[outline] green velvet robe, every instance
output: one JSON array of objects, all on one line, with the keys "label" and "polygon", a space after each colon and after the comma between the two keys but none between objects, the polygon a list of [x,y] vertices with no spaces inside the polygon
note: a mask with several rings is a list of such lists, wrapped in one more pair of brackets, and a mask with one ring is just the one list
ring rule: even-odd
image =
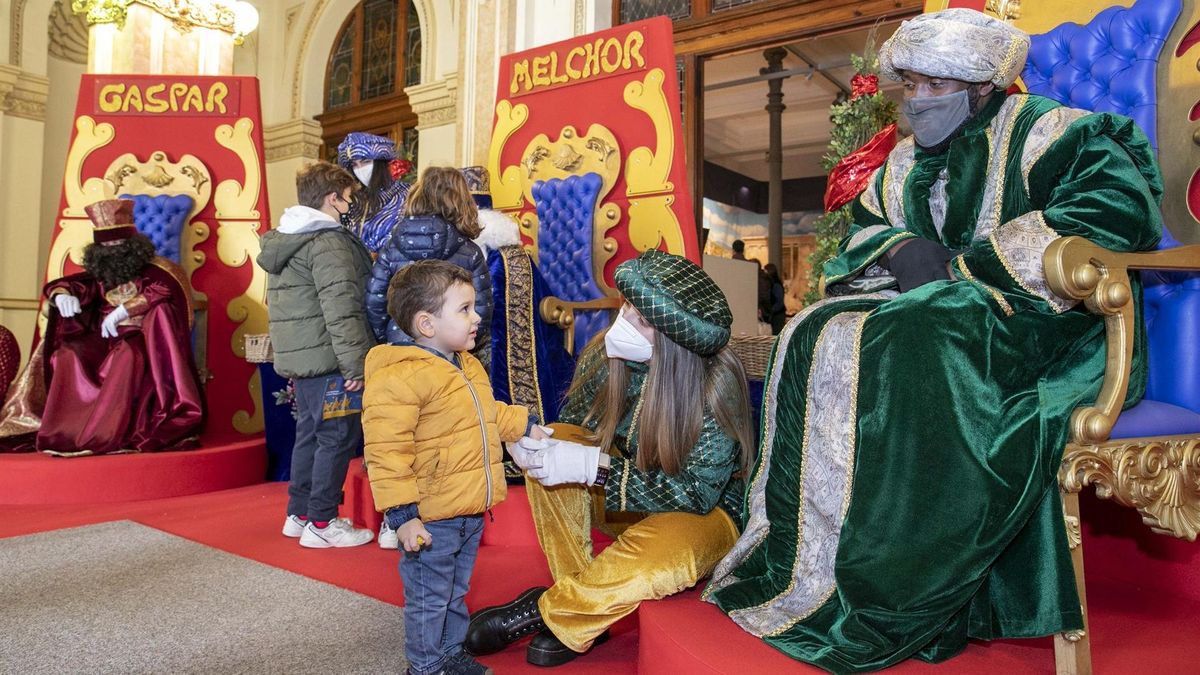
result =
[{"label": "green velvet robe", "polygon": [[[793,657],[838,673],[876,670],[913,656],[936,662],[960,652],[969,638],[1034,637],[1082,627],[1056,479],[1072,410],[1097,395],[1105,364],[1104,321],[1048,289],[1041,254],[1059,236],[1078,235],[1120,252],[1153,249],[1160,236],[1161,179],[1146,136],[1128,118],[1073,110],[1038,96],[994,96],[943,155],[931,155],[903,140],[855,204],[855,227],[825,271],[828,297],[793,319],[778,339],[767,374],[759,457],[746,498],[744,534],[716,572],[705,595],[745,629]],[[913,236],[935,240],[956,251],[953,277],[897,296],[892,276],[873,262],[894,243]],[[1145,364],[1139,347],[1129,401],[1144,391]]]}]

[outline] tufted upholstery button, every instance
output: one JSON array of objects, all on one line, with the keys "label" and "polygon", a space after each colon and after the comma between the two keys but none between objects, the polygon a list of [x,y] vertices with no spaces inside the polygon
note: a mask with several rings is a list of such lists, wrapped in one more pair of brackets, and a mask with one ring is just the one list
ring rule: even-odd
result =
[{"label": "tufted upholstery button", "polygon": [[155,196],[122,194],[121,198],[134,200],[134,220],[136,228],[151,240],[155,247],[157,255],[171,260],[177,264],[181,262],[182,235],[186,220],[194,204],[192,198],[187,195],[161,195]]}]

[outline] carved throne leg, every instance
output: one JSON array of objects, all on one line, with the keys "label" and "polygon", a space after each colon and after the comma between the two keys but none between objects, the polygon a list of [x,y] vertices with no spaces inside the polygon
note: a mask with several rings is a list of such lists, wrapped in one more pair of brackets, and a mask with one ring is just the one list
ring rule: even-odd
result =
[{"label": "carved throne leg", "polygon": [[1091,663],[1089,626],[1084,579],[1083,555],[1078,493],[1061,491],[1068,540],[1081,610],[1084,621],[1084,630],[1055,634],[1054,639],[1054,649],[1057,675],[1091,675],[1092,671]]}]

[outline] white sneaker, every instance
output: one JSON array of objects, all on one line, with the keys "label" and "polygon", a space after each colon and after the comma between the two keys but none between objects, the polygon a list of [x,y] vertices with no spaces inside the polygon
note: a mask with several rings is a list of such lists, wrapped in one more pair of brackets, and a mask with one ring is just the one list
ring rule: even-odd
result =
[{"label": "white sneaker", "polygon": [[311,521],[305,527],[299,542],[302,547],[311,548],[354,547],[369,543],[375,536],[370,530],[354,528],[350,520],[343,518],[336,518],[329,522],[328,526],[322,529],[315,527]]},{"label": "white sneaker", "polygon": [[301,537],[304,531],[307,521],[302,519],[295,515],[288,515],[284,523],[282,530],[282,534],[287,537],[293,538],[297,538]]},{"label": "white sneaker", "polygon": [[390,527],[385,519],[381,524],[377,539],[378,545],[383,549],[394,550],[398,550],[399,546],[398,536],[397,532]]}]

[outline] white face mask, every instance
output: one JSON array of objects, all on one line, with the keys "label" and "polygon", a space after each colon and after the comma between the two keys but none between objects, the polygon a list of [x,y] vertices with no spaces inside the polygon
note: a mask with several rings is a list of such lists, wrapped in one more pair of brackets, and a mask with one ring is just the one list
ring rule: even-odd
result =
[{"label": "white face mask", "polygon": [[653,344],[626,319],[623,310],[609,329],[605,338],[606,353],[608,357],[643,363],[647,362],[651,359],[653,351]]},{"label": "white face mask", "polygon": [[354,167],[353,172],[354,174],[364,186],[369,185],[373,172],[374,164],[373,163],[355,167]]}]

